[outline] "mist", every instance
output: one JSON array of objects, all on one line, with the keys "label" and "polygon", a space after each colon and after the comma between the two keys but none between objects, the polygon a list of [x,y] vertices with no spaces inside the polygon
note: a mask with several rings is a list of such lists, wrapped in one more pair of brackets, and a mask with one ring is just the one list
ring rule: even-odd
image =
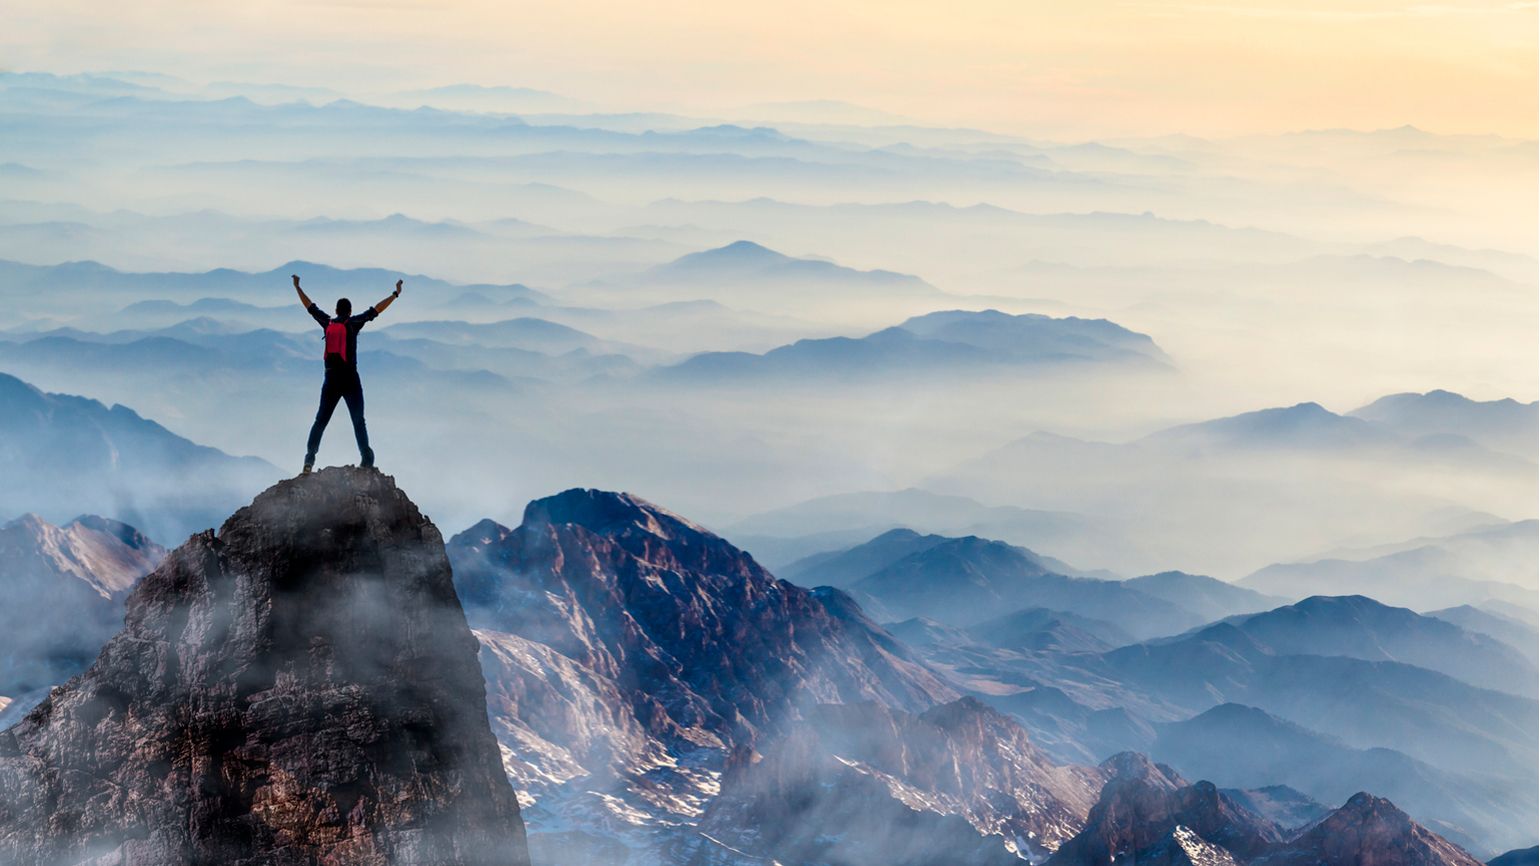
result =
[{"label": "mist", "polygon": [[[936,123],[835,104],[659,110],[510,87],[203,82],[140,73],[0,73],[0,531],[64,550],[107,517],[147,535],[133,579],[171,548],[299,469],[321,382],[320,335],[292,292],[290,274],[324,310],[344,296],[360,311],[404,280],[404,294],[360,333],[358,363],[377,462],[447,534],[509,526],[481,561],[450,543],[456,583],[479,641],[492,726],[529,821],[537,863],[640,857],[880,857],[926,840],[1034,862],[1075,833],[1110,770],[1089,766],[1131,748],[1211,771],[1216,756],[1191,745],[1221,721],[1293,738],[1402,792],[1413,777],[1433,780],[1416,814],[1468,845],[1487,845],[1509,813],[1491,805],[1532,784],[1533,692],[1504,681],[1470,685],[1397,656],[1342,651],[1314,661],[1277,635],[1236,637],[1253,615],[1330,596],[1371,595],[1374,617],[1402,617],[1478,659],[1514,662],[1494,638],[1450,637],[1425,619],[1528,637],[1536,612],[1537,261],[1534,141],[1403,127],[1227,136],[1043,137]],[[9,720],[84,666],[121,614],[121,594],[71,585],[48,606],[91,611],[79,640],[59,642],[70,618],[38,622],[7,651],[0,717]],[[626,560],[629,525],[531,520],[524,504],[573,488],[639,509],[636,527],[671,526]],[[736,575],[782,606],[738,617],[732,581],[700,609],[649,595],[683,573],[704,584]],[[862,560],[893,530],[1009,560],[927,571],[911,549]],[[730,645],[727,679],[749,670],[739,691],[689,679],[692,656],[659,634]],[[821,848],[852,802],[880,811],[851,838],[890,847]],[[757,615],[797,636],[764,657],[737,653]],[[318,466],[359,462],[345,412],[328,427]],[[1386,682],[1369,710],[1344,709],[1323,683]],[[650,632],[621,627],[613,583],[641,575],[624,615],[659,614]],[[884,590],[877,574],[936,577],[935,596]],[[560,545],[607,563],[581,575],[552,564]],[[952,761],[1004,769],[958,785],[937,767]],[[942,581],[960,572],[1006,589],[974,598]],[[634,688],[636,658],[657,661],[659,696]],[[771,845],[744,816],[806,830]],[[481,566],[505,595],[467,596]],[[1348,779],[1296,780],[1329,800]],[[1406,730],[1377,731],[1373,713],[1406,714]],[[1222,783],[1276,783],[1270,764]],[[785,790],[807,794],[800,812],[774,801]],[[1242,702],[1262,716],[1203,715]],[[603,490],[665,502],[676,516]],[[1445,723],[1468,705],[1470,728]]]}]

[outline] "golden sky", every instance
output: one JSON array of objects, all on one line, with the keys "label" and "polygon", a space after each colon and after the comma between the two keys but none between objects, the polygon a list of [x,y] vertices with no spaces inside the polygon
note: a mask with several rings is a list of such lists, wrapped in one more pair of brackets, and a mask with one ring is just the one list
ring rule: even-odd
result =
[{"label": "golden sky", "polygon": [[740,2],[733,0],[565,0],[532,4],[489,0],[134,0],[8,0],[0,66],[51,71],[143,69],[203,80],[264,80],[364,91],[464,82],[529,86],[587,100],[605,108],[710,111],[763,102],[834,98],[922,120],[1058,137],[1165,134],[1225,135],[1327,127],[1377,128],[1412,124],[1436,131],[1536,136],[1537,3],[1477,0],[1473,2],[1154,0],[941,0],[880,0]]}]

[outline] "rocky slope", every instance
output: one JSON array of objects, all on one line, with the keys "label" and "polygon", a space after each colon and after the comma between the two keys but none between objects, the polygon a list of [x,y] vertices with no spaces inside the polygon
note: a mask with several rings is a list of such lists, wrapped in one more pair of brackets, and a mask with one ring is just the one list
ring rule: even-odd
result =
[{"label": "rocky slope", "polygon": [[1072,836],[1083,823],[1104,777],[1092,768],[1059,766],[1040,753],[1018,723],[966,697],[916,716],[870,703],[820,706],[803,726],[767,750],[762,760],[737,764],[723,778],[723,789],[700,823],[699,834],[720,845],[784,863],[903,864],[953,862],[1009,864],[1023,858],[1038,859]]},{"label": "rocky slope", "polygon": [[1138,753],[1122,753],[1105,761],[1101,767],[1110,777],[1081,832],[1058,849],[1051,861],[1052,866],[1072,866],[1115,863],[1182,862],[1180,856],[1188,856],[1190,862],[1203,863],[1202,854],[1219,863],[1225,862],[1212,852],[1214,848],[1242,863],[1283,839],[1279,827],[1244,808],[1206,781],[1190,784],[1171,768],[1154,763]]},{"label": "rocky slope", "polygon": [[1389,801],[1366,793],[1358,793],[1338,810],[1285,845],[1253,862],[1253,866],[1415,866],[1479,866],[1480,862],[1463,850],[1413,821]]},{"label": "rocky slope", "polygon": [[505,764],[518,789],[536,802],[530,811],[536,846],[557,856],[588,856],[617,837],[648,846],[652,832],[696,819],[715,793],[730,754],[754,750],[793,728],[819,704],[870,701],[916,714],[958,695],[837,590],[810,591],[774,578],[745,553],[694,523],[628,494],[573,490],[530,503],[517,530],[485,521],[450,540],[449,552],[467,614],[484,642],[483,666],[490,684],[492,721],[505,750]]},{"label": "rocky slope", "polygon": [[195,535],[141,582],[128,598],[125,626],[84,674],[55,691],[18,725],[0,734],[0,861],[9,864],[290,864],[523,866],[529,863],[517,801],[501,770],[486,719],[474,639],[464,621],[438,531],[388,478],[373,470],[331,469],[273,486],[214,531]]}]

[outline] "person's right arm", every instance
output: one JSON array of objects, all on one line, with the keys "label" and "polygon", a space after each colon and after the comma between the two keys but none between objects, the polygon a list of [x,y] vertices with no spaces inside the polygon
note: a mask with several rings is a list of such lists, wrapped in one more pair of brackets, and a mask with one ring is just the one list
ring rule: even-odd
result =
[{"label": "person's right arm", "polygon": [[329,320],[310,299],[300,286],[300,279],[297,274],[291,276],[294,287],[303,306],[322,327],[325,327]]}]

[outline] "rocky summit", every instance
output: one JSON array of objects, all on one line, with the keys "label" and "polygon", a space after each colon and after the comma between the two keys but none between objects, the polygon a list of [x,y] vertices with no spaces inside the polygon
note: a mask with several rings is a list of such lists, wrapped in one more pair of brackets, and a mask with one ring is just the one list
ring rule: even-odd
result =
[{"label": "rocky summit", "polygon": [[1340,808],[1278,850],[1257,861],[1257,866],[1408,866],[1480,866],[1480,862],[1460,848],[1415,822],[1388,800],[1360,792]]},{"label": "rocky summit", "polygon": [[178,866],[197,863],[236,866],[525,866],[529,862],[519,810],[487,721],[476,645],[456,596],[440,533],[388,477],[369,469],[338,468],[279,483],[230,517],[219,531],[196,534],[139,583],[127,599],[124,626],[86,672],[55,690],[16,726],[0,734],[0,862],[12,866]]}]

